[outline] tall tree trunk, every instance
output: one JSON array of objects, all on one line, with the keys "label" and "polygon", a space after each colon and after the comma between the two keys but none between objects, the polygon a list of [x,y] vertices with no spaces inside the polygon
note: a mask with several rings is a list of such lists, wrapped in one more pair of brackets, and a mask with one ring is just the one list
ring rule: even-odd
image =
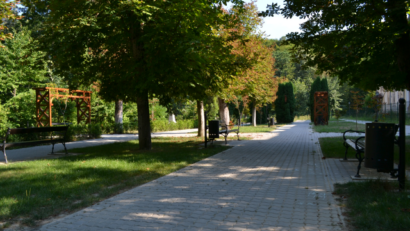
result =
[{"label": "tall tree trunk", "polygon": [[198,123],[198,136],[200,137],[204,137],[205,129],[205,121],[204,106],[203,101],[197,101],[197,105]]},{"label": "tall tree trunk", "polygon": [[406,75],[407,84],[405,89],[410,90],[410,32],[408,25],[407,13],[408,9],[405,1],[387,1],[387,12],[390,13],[390,18],[397,30],[401,31],[400,37],[393,42],[395,42],[397,58],[397,63],[400,71],[404,72]]},{"label": "tall tree trunk", "polygon": [[121,100],[117,100],[119,101],[115,101],[115,123],[120,124],[124,123],[123,122],[123,101]]},{"label": "tall tree trunk", "polygon": [[176,123],[175,114],[173,113],[169,113],[168,118],[169,122],[171,122]]},{"label": "tall tree trunk", "polygon": [[152,145],[151,142],[151,136],[150,119],[149,106],[148,95],[144,97],[138,97],[137,99],[138,121],[138,126],[139,144],[139,148],[145,150],[150,150]]},{"label": "tall tree trunk", "polygon": [[218,98],[219,112],[221,120],[221,121],[227,125],[229,125],[230,120],[229,111],[227,104],[226,104],[224,99]]},{"label": "tall tree trunk", "polygon": [[[152,145],[151,140],[150,116],[149,105],[148,90],[147,92],[140,93],[136,98],[137,107],[138,113],[138,122],[139,148],[143,150],[151,150]],[[143,34],[143,24],[138,23],[136,24],[132,24],[129,29],[130,31],[130,42],[132,49],[132,54],[135,62],[141,64],[144,59],[144,44],[138,41]],[[142,75],[144,68],[142,65],[139,65],[137,71],[136,78],[142,80],[144,79]],[[132,13],[128,12],[131,19],[132,17]]]},{"label": "tall tree trunk", "polygon": [[256,121],[256,107],[257,106],[253,105],[252,112],[252,126],[256,127],[257,126]]}]

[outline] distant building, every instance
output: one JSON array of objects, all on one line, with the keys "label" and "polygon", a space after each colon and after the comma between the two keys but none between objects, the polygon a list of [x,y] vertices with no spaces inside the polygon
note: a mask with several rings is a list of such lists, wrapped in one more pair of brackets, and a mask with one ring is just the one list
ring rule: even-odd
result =
[{"label": "distant building", "polygon": [[408,112],[410,110],[409,106],[410,106],[409,102],[410,100],[410,91],[406,90],[402,91],[389,91],[385,89],[382,86],[378,91],[379,94],[383,94],[383,98],[382,105],[383,103],[382,111],[397,111],[398,109],[398,100],[403,97],[406,101],[407,109]]}]

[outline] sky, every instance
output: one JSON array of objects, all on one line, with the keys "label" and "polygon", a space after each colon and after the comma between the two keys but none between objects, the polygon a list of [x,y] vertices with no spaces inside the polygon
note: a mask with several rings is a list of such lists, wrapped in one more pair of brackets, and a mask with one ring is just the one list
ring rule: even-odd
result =
[{"label": "sky", "polygon": [[[276,15],[273,17],[264,17],[264,24],[261,30],[265,32],[268,38],[275,39],[279,39],[284,36],[288,33],[293,32],[301,32],[298,26],[306,20],[297,18],[287,19],[284,18],[280,15]],[[277,3],[281,6],[283,6],[283,0],[258,0],[256,3],[259,11],[265,11],[268,4]],[[251,0],[245,0],[245,2],[251,2]]]}]

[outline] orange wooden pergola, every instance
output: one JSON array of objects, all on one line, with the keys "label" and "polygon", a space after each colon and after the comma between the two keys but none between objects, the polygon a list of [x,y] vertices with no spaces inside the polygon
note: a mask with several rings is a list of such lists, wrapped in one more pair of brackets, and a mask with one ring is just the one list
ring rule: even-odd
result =
[{"label": "orange wooden pergola", "polygon": [[44,88],[33,88],[36,92],[36,115],[37,127],[48,126],[52,126],[52,100],[55,99],[64,98],[71,99],[71,101],[76,101],[77,113],[77,124],[84,120],[86,124],[91,122],[91,91],[73,90],[62,88],[54,88],[46,87]]},{"label": "orange wooden pergola", "polygon": [[319,124],[324,125],[328,125],[328,92],[326,91],[318,91],[314,93],[314,124],[317,125]]}]

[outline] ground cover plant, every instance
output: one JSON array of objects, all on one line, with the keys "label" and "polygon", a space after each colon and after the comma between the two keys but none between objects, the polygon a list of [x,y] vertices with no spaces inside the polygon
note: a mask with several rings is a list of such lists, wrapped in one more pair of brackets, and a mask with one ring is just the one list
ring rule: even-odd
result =
[{"label": "ground cover plant", "polygon": [[[399,118],[398,113],[384,113],[386,114],[380,113],[378,117],[378,122],[385,123],[393,123],[398,124],[399,122]],[[357,117],[358,120],[367,121],[373,121],[376,119],[375,118],[374,114],[368,115],[362,115],[358,114],[360,115]],[[356,120],[356,117],[355,115],[345,115],[340,118],[343,119]],[[406,113],[405,122],[406,125],[410,125],[410,119],[409,114]]]},{"label": "ground cover plant", "polygon": [[[345,147],[343,146],[343,142],[344,142],[342,137],[327,137],[325,138],[319,138],[319,141],[323,155],[324,157],[329,158],[344,158],[345,152]],[[410,136],[408,136],[407,135],[405,145],[406,143],[405,151],[406,149],[406,168],[410,170]],[[395,145],[394,148],[394,159],[396,164],[398,163],[399,159],[399,149],[397,145]],[[347,158],[356,158],[355,155],[355,151],[351,148],[349,146],[348,151]]]},{"label": "ground cover plant", "polygon": [[312,124],[312,128],[314,132],[334,132],[341,133],[346,131],[347,130],[352,130],[365,131],[365,124],[357,124],[357,128],[356,125],[356,123],[352,122],[341,121],[337,121],[329,120],[328,125],[317,125]]},{"label": "ground cover plant", "polygon": [[35,225],[36,221],[65,212],[69,212],[92,205],[97,202],[114,195],[123,190],[140,185],[165,175],[229,148],[224,146],[213,145],[206,149],[199,145],[204,139],[196,137],[169,137],[165,138],[153,138],[153,149],[149,151],[138,149],[138,140],[134,141],[104,145],[93,147],[68,150],[72,153],[82,153],[82,155],[70,156],[61,158],[21,162],[4,165],[0,165],[0,224],[3,223],[3,228],[19,220],[28,225]]},{"label": "ground cover plant", "polygon": [[[279,127],[284,126],[282,125],[273,125],[269,127],[267,126],[269,125],[257,125],[256,127],[252,126],[241,126],[239,130],[240,130],[240,133],[262,133],[271,132],[275,130]],[[232,129],[237,129],[237,126],[236,126]]]},{"label": "ground cover plant", "polygon": [[[408,191],[398,192],[398,182],[385,182],[377,180],[379,181],[351,182],[343,184],[336,184],[334,194],[338,197],[337,199],[342,207],[344,208],[347,218],[346,220],[350,229],[348,230],[359,230],[363,231],[372,230],[393,230],[398,231],[403,230],[409,230],[410,224],[410,194]],[[406,183],[408,189],[410,183],[408,180]]]}]

